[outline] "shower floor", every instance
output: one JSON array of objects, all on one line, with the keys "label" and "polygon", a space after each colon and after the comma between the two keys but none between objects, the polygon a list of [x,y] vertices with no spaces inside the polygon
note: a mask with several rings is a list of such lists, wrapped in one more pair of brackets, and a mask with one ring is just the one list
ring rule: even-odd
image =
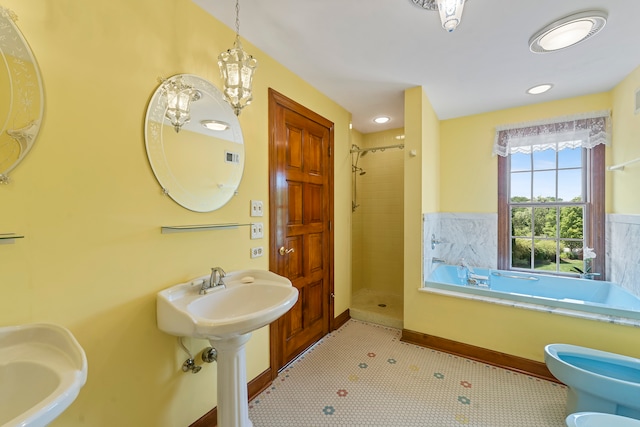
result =
[{"label": "shower floor", "polygon": [[403,300],[402,296],[380,291],[369,289],[362,289],[352,294],[352,305],[349,311],[350,317],[359,320],[399,329],[403,329]]}]

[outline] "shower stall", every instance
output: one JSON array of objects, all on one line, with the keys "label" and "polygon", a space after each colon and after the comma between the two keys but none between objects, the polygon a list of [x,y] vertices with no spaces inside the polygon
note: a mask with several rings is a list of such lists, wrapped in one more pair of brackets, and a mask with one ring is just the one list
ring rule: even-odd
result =
[{"label": "shower stall", "polygon": [[403,328],[403,291],[404,201],[404,158],[403,129],[398,129],[370,134],[362,135],[351,148],[352,164],[352,301],[350,313],[352,318],[397,328]]}]

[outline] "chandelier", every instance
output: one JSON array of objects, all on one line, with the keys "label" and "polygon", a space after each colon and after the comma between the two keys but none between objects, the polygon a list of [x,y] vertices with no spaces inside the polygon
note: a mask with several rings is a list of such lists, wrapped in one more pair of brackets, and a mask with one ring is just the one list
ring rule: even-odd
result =
[{"label": "chandelier", "polygon": [[424,9],[434,11],[439,10],[442,26],[447,32],[453,32],[460,23],[464,6],[466,0],[411,0],[415,5]]},{"label": "chandelier", "polygon": [[241,110],[252,102],[252,81],[258,62],[253,56],[245,52],[242,48],[239,32],[239,0],[236,0],[236,18],[235,23],[236,31],[236,35],[233,47],[221,53],[218,57],[218,63],[224,83],[223,93],[226,100],[232,107],[236,115],[239,115]]}]

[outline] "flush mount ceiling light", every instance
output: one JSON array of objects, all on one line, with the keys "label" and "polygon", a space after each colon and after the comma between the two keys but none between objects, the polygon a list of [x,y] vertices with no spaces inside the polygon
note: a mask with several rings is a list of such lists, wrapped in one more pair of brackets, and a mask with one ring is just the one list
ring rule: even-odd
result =
[{"label": "flush mount ceiling light", "polygon": [[551,84],[540,84],[542,85],[537,85],[528,89],[526,92],[529,94],[536,95],[541,94],[549,90],[554,86]]},{"label": "flush mount ceiling light", "polygon": [[379,124],[383,124],[389,122],[390,120],[390,118],[386,116],[381,116],[373,119],[374,122]]},{"label": "flush mount ceiling light", "polygon": [[240,111],[252,101],[252,81],[258,62],[253,56],[245,52],[242,48],[239,33],[239,1],[236,0],[236,18],[235,22],[236,32],[236,37],[233,47],[221,53],[218,57],[218,63],[224,82],[224,86],[223,91],[225,98],[233,108],[236,115],[240,115]]},{"label": "flush mount ceiling light", "polygon": [[535,53],[544,53],[559,50],[579,43],[592,37],[604,28],[608,16],[605,11],[595,10],[591,10],[573,14],[560,19],[550,24],[543,28],[531,37],[529,41],[530,50]]},{"label": "flush mount ceiling light", "polygon": [[447,32],[453,32],[460,23],[464,6],[467,0],[411,0],[413,4],[426,10],[434,11],[439,10],[442,26]]}]

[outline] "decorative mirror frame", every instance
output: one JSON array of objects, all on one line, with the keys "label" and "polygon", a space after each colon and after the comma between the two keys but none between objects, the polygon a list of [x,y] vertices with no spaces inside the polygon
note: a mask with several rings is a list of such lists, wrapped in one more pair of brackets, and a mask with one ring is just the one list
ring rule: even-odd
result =
[{"label": "decorative mirror frame", "polygon": [[[15,23],[18,19],[15,13],[0,6],[0,52],[8,77],[9,105],[7,117],[0,117],[0,184],[7,184],[10,180],[8,175],[26,156],[33,146],[40,129],[44,113],[44,93],[41,75],[36,59],[26,40]],[[6,157],[2,158],[3,152]],[[14,156],[15,160],[11,161]]]},{"label": "decorative mirror frame", "polygon": [[[179,74],[162,81],[149,103],[145,121],[145,144],[148,157],[152,170],[164,193],[180,205],[195,212],[208,212],[221,208],[235,195],[244,171],[245,152],[242,131],[237,117],[230,106],[225,100],[221,91],[208,81],[198,76],[190,74]],[[226,141],[235,143],[233,153],[221,149],[220,154],[225,157],[224,162],[235,164],[231,173],[224,177],[216,176],[215,163],[221,159],[211,159],[211,174],[206,176],[206,182],[199,182],[195,189],[193,183],[185,184],[189,180],[179,175],[185,171],[178,171],[171,167],[172,160],[168,156],[172,150],[164,144],[163,138],[164,132],[171,132],[166,136],[186,138],[190,131],[188,126],[195,126],[199,129],[198,133],[203,133],[200,123],[202,117],[230,125],[223,133]],[[166,85],[177,79],[199,93],[191,103],[191,123],[177,131],[166,116],[167,106]],[[195,161],[202,162],[200,152],[184,153],[193,156]],[[203,117],[199,108],[206,105],[210,106]],[[209,132],[210,137],[218,136]],[[190,147],[185,143],[185,150]],[[207,197],[202,197],[203,192]]]}]

